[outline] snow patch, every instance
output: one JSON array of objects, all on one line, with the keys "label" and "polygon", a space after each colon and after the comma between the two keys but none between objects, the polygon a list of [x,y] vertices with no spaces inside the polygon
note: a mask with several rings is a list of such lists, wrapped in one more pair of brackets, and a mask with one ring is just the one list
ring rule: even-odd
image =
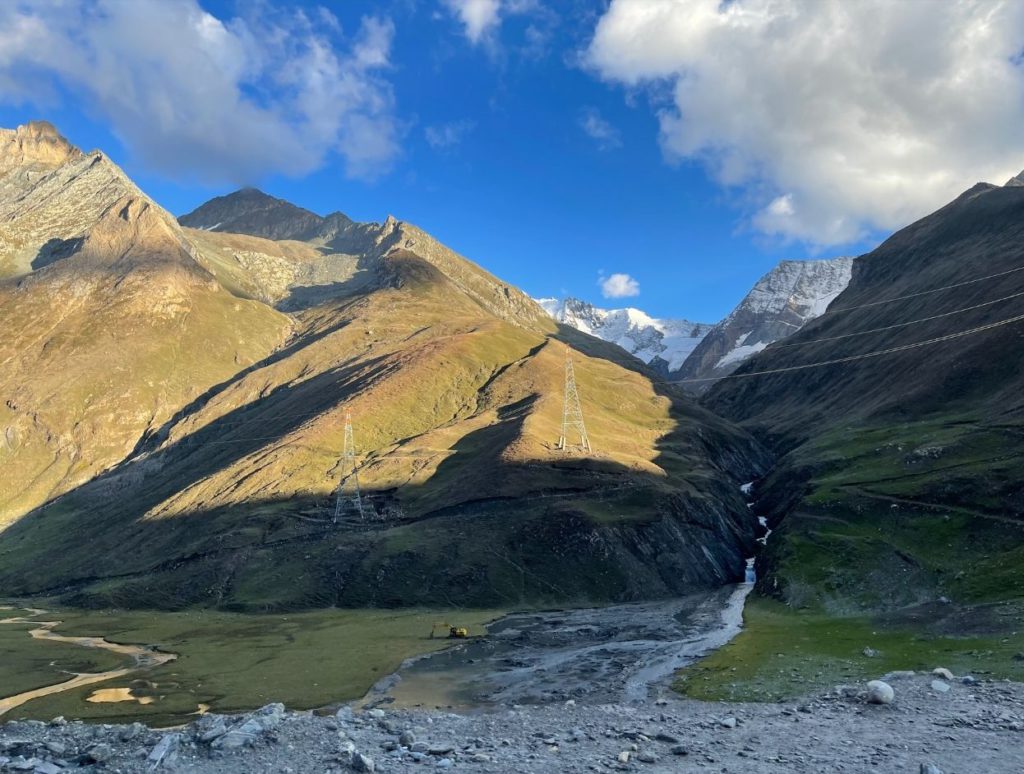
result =
[{"label": "snow patch", "polygon": [[752,345],[737,346],[724,356],[716,363],[715,368],[721,368],[735,363],[739,363],[765,349],[769,344],[765,342],[759,342]]}]

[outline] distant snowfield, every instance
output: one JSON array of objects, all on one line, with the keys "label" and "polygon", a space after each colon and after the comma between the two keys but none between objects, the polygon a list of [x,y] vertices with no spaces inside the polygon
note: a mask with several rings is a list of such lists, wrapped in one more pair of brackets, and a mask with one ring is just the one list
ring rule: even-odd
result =
[{"label": "distant snowfield", "polygon": [[574,298],[542,298],[534,300],[553,318],[586,333],[616,344],[648,364],[658,357],[665,362],[669,371],[677,370],[714,325],[683,319],[667,319],[655,318],[636,308],[604,309]]}]

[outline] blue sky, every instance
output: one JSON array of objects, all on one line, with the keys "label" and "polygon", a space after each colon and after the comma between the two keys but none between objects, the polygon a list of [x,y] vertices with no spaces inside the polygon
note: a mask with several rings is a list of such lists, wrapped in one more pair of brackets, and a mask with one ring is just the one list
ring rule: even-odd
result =
[{"label": "blue sky", "polygon": [[[638,0],[560,0],[402,0],[329,2],[330,16],[310,1],[299,24],[294,6],[167,0],[191,14],[240,40],[237,57],[217,63],[218,71],[232,71],[239,105],[255,105],[253,115],[219,114],[215,103],[200,118],[210,121],[178,147],[172,140],[195,129],[198,119],[178,127],[177,105],[207,99],[203,73],[160,47],[177,33],[173,16],[154,25],[154,42],[127,47],[125,30],[139,28],[138,19],[115,20],[121,8],[110,0],[81,0],[84,27],[97,30],[91,43],[68,31],[68,45],[87,49],[81,60],[58,62],[27,51],[0,76],[0,125],[12,126],[32,118],[50,119],[75,145],[105,149],[145,191],[176,215],[247,183],[321,213],[339,209],[358,220],[381,220],[388,214],[414,222],[497,275],[534,295],[573,295],[607,306],[635,305],[655,315],[714,321],[725,315],[755,281],[780,259],[860,254],[892,229],[933,208],[979,179],[1024,166],[1024,147],[1017,138],[981,137],[945,165],[950,137],[931,137],[926,114],[862,149],[856,126],[837,153],[835,131],[807,129],[788,147],[790,113],[822,109],[796,101],[787,111],[738,128],[729,117],[751,105],[744,91],[764,93],[793,75],[750,70],[734,93],[715,87],[702,92],[679,87],[685,71],[713,81],[716,67],[772,69],[757,53],[775,40],[746,40],[749,59],[723,63],[699,53],[731,30],[718,5],[701,0],[646,0],[665,11],[658,24],[637,28]],[[327,93],[300,74],[283,84],[275,79],[299,54],[333,50],[351,87]],[[934,146],[934,155],[910,160],[875,159],[878,146],[907,139]],[[603,298],[599,277],[628,273],[640,291],[633,297]],[[855,36],[857,20],[808,13],[789,35],[815,35],[814,25],[847,25]],[[857,158],[857,168],[807,169],[806,158]],[[929,78],[958,67],[952,45],[937,52]],[[356,106],[320,127],[317,117],[349,98]],[[881,171],[903,175],[896,189],[874,190]],[[292,110],[309,110],[302,130],[291,136]],[[275,31],[298,41],[299,49],[273,48]],[[112,39],[120,46],[106,70],[99,54]],[[125,105],[122,92],[135,87],[147,105]],[[704,40],[689,41],[702,13],[708,17]],[[137,56],[141,74],[126,83],[119,68],[132,68]],[[25,19],[38,11],[35,3],[16,3]],[[0,26],[18,21],[10,7],[0,13]],[[6,76],[34,87],[4,89]],[[87,84],[74,70],[96,67]],[[294,145],[318,146],[303,157]],[[227,150],[233,163],[216,162]],[[965,119],[964,135],[977,127]],[[689,58],[675,57],[688,44]]]}]

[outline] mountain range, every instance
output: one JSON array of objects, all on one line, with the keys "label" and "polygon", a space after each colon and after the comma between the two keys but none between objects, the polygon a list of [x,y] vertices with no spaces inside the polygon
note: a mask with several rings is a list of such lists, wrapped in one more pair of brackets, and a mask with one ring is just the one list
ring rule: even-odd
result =
[{"label": "mountain range", "polygon": [[[42,595],[75,605],[276,610],[331,606],[588,604],[683,594],[741,580],[748,557],[758,556],[758,590],[792,605],[843,614],[862,611],[943,631],[1017,621],[1024,610],[1024,495],[1019,470],[1024,438],[1024,265],[1024,185],[979,185],[856,259],[781,264],[759,282],[732,314],[715,326],[650,318],[635,310],[602,310],[574,301],[538,303],[410,224],[389,216],[380,223],[358,223],[339,212],[322,216],[249,188],[213,200],[177,220],[146,195],[101,150],[83,154],[46,123],[0,131],[0,518],[0,587],[10,596]],[[572,365],[593,452],[561,447],[568,359]],[[364,514],[352,509],[350,496],[356,475],[363,494]],[[767,547],[758,546],[760,515],[774,531]],[[711,386],[698,398],[683,389],[700,381]],[[346,454],[348,416],[357,448]]]},{"label": "mountain range", "polygon": [[[742,578],[745,557],[753,551],[756,525],[737,487],[766,465],[764,450],[751,436],[702,408],[619,348],[555,322],[529,298],[406,222],[356,223],[338,212],[323,217],[251,189],[215,199],[178,221],[138,189],[102,152],[81,153],[45,123],[0,132],[0,316],[6,329],[0,344],[0,424],[4,441],[0,448],[0,584],[9,595],[47,594],[75,604],[174,608],[198,604],[261,610],[335,605],[498,604],[613,600],[677,594]],[[572,358],[594,454],[559,449],[566,357]],[[335,491],[352,477],[344,459],[345,415],[351,414],[366,518],[345,507],[335,520]]]},{"label": "mountain range", "polygon": [[656,319],[635,308],[603,309],[575,298],[543,298],[536,301],[557,321],[616,344],[643,361],[667,378],[698,392],[731,373],[752,355],[793,334],[808,322],[823,314],[831,302],[845,289],[851,277],[854,258],[840,258],[806,261],[783,261],[761,278],[726,318],[716,324],[692,322],[686,319]]},{"label": "mountain range", "polygon": [[552,298],[537,299],[537,303],[557,321],[589,334],[613,343],[665,374],[678,370],[696,346],[714,326],[682,319],[656,319],[635,308],[627,308],[610,310],[599,308],[587,302],[570,297],[561,300]]}]

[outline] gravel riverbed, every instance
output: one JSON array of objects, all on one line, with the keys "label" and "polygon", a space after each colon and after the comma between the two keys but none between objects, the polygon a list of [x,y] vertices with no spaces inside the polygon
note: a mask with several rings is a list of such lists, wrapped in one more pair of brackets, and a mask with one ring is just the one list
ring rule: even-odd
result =
[{"label": "gravel riverbed", "polygon": [[280,704],[239,716],[207,715],[183,728],[159,731],[137,724],[123,726],[93,725],[56,719],[52,722],[14,721],[0,727],[0,770],[58,774],[65,770],[117,772],[171,771],[237,774],[256,772],[411,772],[436,769],[475,772],[816,772],[912,772],[916,774],[1018,774],[1024,771],[1024,684],[946,676],[902,673],[884,676],[896,696],[890,704],[871,704],[867,686],[842,686],[793,704],[716,704],[669,697],[638,703],[587,704],[570,701],[544,705],[496,707],[465,713],[404,709],[354,709],[346,705],[333,715],[288,711]]}]

